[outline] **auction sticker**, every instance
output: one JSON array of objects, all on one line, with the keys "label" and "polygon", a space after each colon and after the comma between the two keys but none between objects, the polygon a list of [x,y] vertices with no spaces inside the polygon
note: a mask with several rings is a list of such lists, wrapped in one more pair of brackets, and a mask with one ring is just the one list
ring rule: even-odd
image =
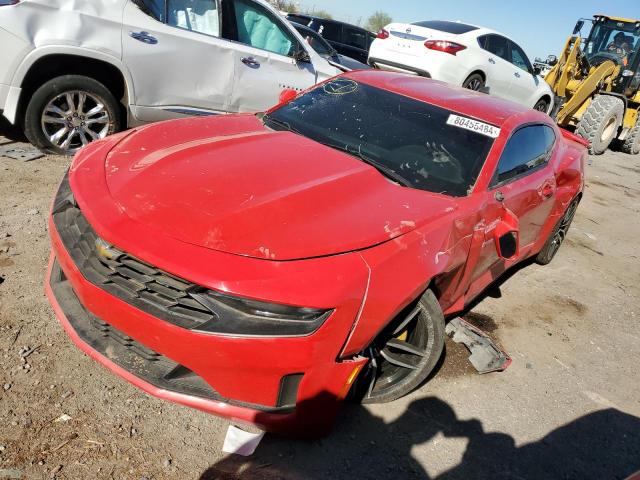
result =
[{"label": "auction sticker", "polygon": [[494,126],[486,123],[453,114],[451,114],[447,120],[447,124],[478,133],[493,138],[497,138],[500,134],[500,128]]}]

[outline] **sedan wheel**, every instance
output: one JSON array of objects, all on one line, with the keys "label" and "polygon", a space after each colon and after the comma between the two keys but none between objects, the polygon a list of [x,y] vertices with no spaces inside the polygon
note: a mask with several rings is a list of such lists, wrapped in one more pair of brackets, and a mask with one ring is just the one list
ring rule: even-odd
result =
[{"label": "sedan wheel", "polygon": [[485,83],[483,77],[479,74],[472,74],[464,81],[462,87],[465,88],[476,91],[480,91],[484,86]]},{"label": "sedan wheel", "polygon": [[24,124],[25,134],[29,141],[44,152],[65,155],[72,155],[84,146],[95,140],[98,140],[118,131],[120,127],[120,113],[118,103],[107,88],[96,80],[84,76],[69,75],[55,78],[44,84],[34,93],[27,107]]},{"label": "sedan wheel", "polygon": [[363,403],[380,403],[392,401],[409,393],[421,384],[432,371],[441,355],[444,344],[444,318],[437,300],[431,291],[427,291],[419,300],[400,314],[392,323],[389,328],[382,332],[367,350],[370,360],[369,368],[359,381],[358,388],[362,390],[359,394]]}]

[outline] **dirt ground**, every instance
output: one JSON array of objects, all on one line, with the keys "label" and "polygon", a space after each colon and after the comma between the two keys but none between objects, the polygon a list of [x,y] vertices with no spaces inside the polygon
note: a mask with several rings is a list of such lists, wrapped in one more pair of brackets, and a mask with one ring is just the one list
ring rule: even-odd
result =
[{"label": "dirt ground", "polygon": [[586,192],[571,231],[557,258],[548,267],[530,265],[515,272],[476,306],[467,317],[494,335],[514,358],[508,371],[480,376],[468,365],[465,348],[448,342],[445,359],[431,381],[408,397],[390,404],[366,407],[347,404],[331,437],[308,444],[267,435],[252,458],[228,456],[221,452],[227,421],[152,398],[106,371],[75,348],[57,323],[42,291],[49,247],[45,218],[55,189],[69,160],[51,156],[27,163],[0,157],[0,478],[119,479],[428,479],[623,478],[640,469],[640,336],[637,319],[640,314],[640,157],[611,152],[591,159]]}]

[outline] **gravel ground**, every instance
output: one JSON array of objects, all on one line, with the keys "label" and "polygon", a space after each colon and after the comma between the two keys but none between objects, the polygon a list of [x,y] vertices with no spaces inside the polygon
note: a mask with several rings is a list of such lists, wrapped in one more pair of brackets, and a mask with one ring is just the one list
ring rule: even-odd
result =
[{"label": "gravel ground", "polygon": [[73,346],[56,321],[42,290],[49,246],[45,220],[53,193],[69,161],[53,155],[27,163],[0,157],[0,478],[135,479],[266,479],[527,478],[622,478],[640,468],[640,337],[637,321],[640,313],[639,207],[640,191],[640,157],[610,152],[593,159],[587,173],[588,187],[571,232],[557,258],[547,268],[534,265],[517,270],[469,313],[468,318],[496,337],[515,360],[507,372],[478,376],[468,364],[464,348],[450,342],[439,370],[427,385],[402,400],[379,406],[346,405],[331,437],[308,444],[267,435],[252,458],[228,456],[221,452],[227,421],[152,398],[112,375]]}]

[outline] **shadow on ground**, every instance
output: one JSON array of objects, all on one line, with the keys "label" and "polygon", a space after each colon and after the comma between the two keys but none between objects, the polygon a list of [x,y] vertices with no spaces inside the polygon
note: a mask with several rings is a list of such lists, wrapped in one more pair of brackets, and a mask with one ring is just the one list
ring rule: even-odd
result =
[{"label": "shadow on ground", "polygon": [[[321,440],[305,443],[267,435],[253,457],[228,456],[201,474],[200,480],[267,479],[432,479],[412,452],[439,434],[445,437],[467,439],[467,448],[459,465],[434,478],[443,479],[623,479],[640,469],[640,418],[612,409],[602,410],[579,418],[566,425],[554,430],[538,441],[517,447],[511,435],[497,432],[485,432],[480,420],[459,420],[451,407],[437,397],[414,400],[400,418],[388,424],[358,405],[346,405],[332,435]],[[421,455],[422,463],[429,464],[428,450]],[[438,448],[436,442],[429,449]]]}]

